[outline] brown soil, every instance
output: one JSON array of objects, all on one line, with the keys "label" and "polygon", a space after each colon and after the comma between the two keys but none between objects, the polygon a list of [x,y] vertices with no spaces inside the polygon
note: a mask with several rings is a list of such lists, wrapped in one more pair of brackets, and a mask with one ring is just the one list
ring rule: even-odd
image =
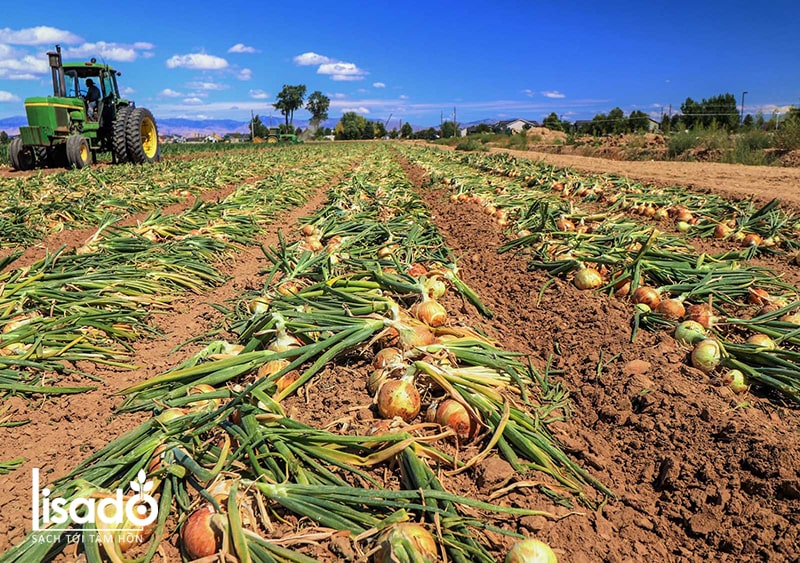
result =
[{"label": "brown soil", "polygon": [[[455,323],[481,326],[507,348],[529,354],[541,371],[552,356],[552,377],[570,389],[575,411],[572,420],[552,426],[567,452],[618,495],[597,512],[556,510],[563,518],[555,522],[535,516],[508,523],[524,533],[543,539],[555,548],[562,561],[788,561],[800,558],[800,408],[758,394],[735,395],[715,379],[686,366],[686,355],[667,334],[642,332],[632,345],[629,304],[579,290],[558,279],[541,292],[548,278],[540,272],[528,272],[525,257],[495,252],[505,239],[491,219],[467,205],[451,203],[444,188],[422,191],[438,227],[459,259],[461,275],[496,315],[490,321],[479,316],[472,307],[448,302]],[[169,354],[178,344],[222,326],[222,314],[210,305],[228,303],[247,289],[260,287],[265,260],[258,248],[248,248],[225,262],[232,281],[208,293],[177,298],[169,315],[155,319],[164,336],[137,345],[134,363],[143,367],[134,373],[81,366],[106,380],[92,393],[27,402],[18,398],[10,401],[15,419],[31,418],[31,423],[17,428],[0,428],[0,461],[20,456],[30,460],[18,470],[0,478],[0,553],[21,539],[30,523],[30,469],[41,467],[48,482],[65,474],[79,461],[142,421],[143,415],[112,415],[120,400],[113,392],[162,372],[197,350],[194,345]],[[739,198],[754,192],[762,200],[777,196],[800,206],[800,170],[668,162],[620,162],[529,152],[516,154],[586,171],[620,174],[648,183],[685,185]],[[287,412],[308,424],[368,428],[377,422],[366,390],[353,388],[353,373],[364,375],[366,358],[351,357],[337,369],[329,369],[299,396],[287,400]],[[488,458],[478,475],[455,480],[460,492],[484,498],[503,484],[510,467],[497,458]],[[274,243],[278,228],[295,223],[323,202],[321,191],[306,204],[276,220],[261,242]],[[503,503],[553,510],[552,503],[525,488],[502,496]],[[91,232],[71,232],[50,243],[79,246]],[[408,173],[420,187],[425,177],[411,166]],[[327,549],[313,548],[312,555],[331,558]],[[22,258],[32,261],[47,244]]]}]

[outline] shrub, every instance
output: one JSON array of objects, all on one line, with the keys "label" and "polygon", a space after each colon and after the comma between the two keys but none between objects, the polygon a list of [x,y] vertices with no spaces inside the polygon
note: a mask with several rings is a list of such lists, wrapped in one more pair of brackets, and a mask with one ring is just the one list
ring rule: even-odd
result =
[{"label": "shrub", "polygon": [[468,139],[460,142],[455,146],[455,150],[462,151],[481,151],[488,152],[488,148],[481,142],[475,139]]},{"label": "shrub", "polygon": [[800,149],[800,117],[793,116],[785,121],[775,134],[776,139],[775,139],[777,148],[789,151]]},{"label": "shrub", "polygon": [[698,136],[691,132],[686,132],[682,133],[677,133],[671,136],[670,137],[667,144],[669,158],[677,158],[690,149],[696,147],[698,144]]}]

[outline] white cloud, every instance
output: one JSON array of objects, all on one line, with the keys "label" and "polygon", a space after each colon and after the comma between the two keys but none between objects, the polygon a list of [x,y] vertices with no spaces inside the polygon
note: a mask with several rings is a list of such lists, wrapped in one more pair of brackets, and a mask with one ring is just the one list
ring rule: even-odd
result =
[{"label": "white cloud", "polygon": [[399,98],[402,100],[406,100],[410,98],[408,97],[410,96],[402,94],[404,95],[400,95]]},{"label": "white cloud", "polygon": [[382,82],[375,82],[371,85],[375,88],[385,88],[386,86],[386,84]]},{"label": "white cloud", "polygon": [[249,92],[250,97],[256,99],[265,99],[269,98],[269,94],[266,92],[262,90],[258,89],[251,89]]},{"label": "white cloud", "polygon": [[532,97],[536,94],[535,93],[533,90],[529,89],[525,89],[521,91],[528,97]]},{"label": "white cloud", "polygon": [[23,74],[27,75],[36,74],[47,74],[49,71],[49,66],[47,58],[28,55],[21,58],[17,58],[0,60],[0,75],[4,75],[10,78]]},{"label": "white cloud", "polygon": [[252,79],[252,70],[248,68],[244,68],[239,71],[238,71],[236,75],[239,80],[244,81],[248,81]]},{"label": "white cloud", "polygon": [[260,51],[251,46],[247,46],[241,43],[237,43],[228,49],[227,53],[256,53],[260,52]]},{"label": "white cloud", "polygon": [[185,104],[196,105],[204,103],[202,99],[198,97],[191,97],[181,100]]},{"label": "white cloud", "polygon": [[542,91],[541,94],[546,97],[548,98],[555,99],[561,99],[567,97],[562,93],[558,91]]},{"label": "white cloud", "polygon": [[176,98],[184,96],[184,94],[180,92],[168,88],[163,90],[158,94],[161,96],[169,98]]},{"label": "white cloud", "polygon": [[319,66],[317,73],[330,76],[331,79],[337,81],[347,81],[362,80],[365,75],[368,74],[365,70],[361,69],[352,63],[344,62],[335,62],[333,63],[326,63]]},{"label": "white cloud", "polygon": [[101,61],[104,60],[128,62],[135,61],[139,56],[148,54],[152,57],[152,53],[145,53],[151,51],[154,47],[151,43],[139,42],[130,45],[111,42],[100,41],[95,43],[84,43],[78,46],[68,48],[64,50],[64,58],[69,58],[78,59],[94,57]]},{"label": "white cloud", "polygon": [[12,93],[0,90],[0,103],[15,102],[19,102],[20,98]]},{"label": "white cloud", "polygon": [[194,53],[183,55],[175,55],[166,61],[167,68],[185,68],[195,70],[218,70],[228,67],[228,62],[223,58],[203,53]]},{"label": "white cloud", "polygon": [[129,96],[133,95],[136,91],[136,90],[128,86],[127,86],[120,88],[120,94],[123,96]]},{"label": "white cloud", "polygon": [[83,39],[71,32],[48,26],[35,26],[37,27],[26,28],[18,30],[13,30],[9,28],[0,29],[0,43],[4,43],[20,45],[51,45],[59,43],[68,44],[80,43]]},{"label": "white cloud", "polygon": [[353,112],[360,114],[369,114],[370,110],[367,108],[363,106],[358,106],[360,107],[348,107],[350,108],[342,107],[341,109],[342,113]]},{"label": "white cloud", "polygon": [[343,93],[336,93],[332,94],[332,97],[338,99],[343,99],[347,98],[347,95]]},{"label": "white cloud", "polygon": [[300,55],[294,57],[293,61],[296,65],[303,66],[319,65],[329,63],[334,61],[328,57],[312,52],[307,52]]},{"label": "white cloud", "polygon": [[204,82],[194,81],[186,84],[187,87],[194,90],[207,91],[221,91],[230,88],[226,85],[213,82]]}]

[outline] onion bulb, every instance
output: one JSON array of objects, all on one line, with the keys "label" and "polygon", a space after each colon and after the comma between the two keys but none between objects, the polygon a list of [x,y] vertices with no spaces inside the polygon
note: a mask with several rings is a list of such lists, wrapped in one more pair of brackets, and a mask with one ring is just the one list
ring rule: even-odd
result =
[{"label": "onion bulb", "polygon": [[709,304],[705,303],[701,304],[694,304],[687,307],[686,312],[688,319],[696,322],[709,329],[717,319],[713,314],[713,310]]},{"label": "onion bulb", "polygon": [[255,315],[259,315],[267,313],[270,307],[271,299],[265,296],[259,296],[251,300],[248,304],[248,309],[251,314]]},{"label": "onion bulb", "polygon": [[540,540],[532,539],[526,539],[515,544],[505,558],[505,563],[557,563],[557,558],[550,546]]},{"label": "onion bulb", "polygon": [[396,363],[402,362],[403,356],[402,352],[399,348],[393,347],[387,347],[378,351],[375,355],[372,366],[376,369],[381,369]]},{"label": "onion bulb", "polygon": [[665,318],[677,320],[682,318],[685,314],[685,308],[681,300],[677,299],[664,299],[656,306],[655,311],[663,315]]},{"label": "onion bulb", "polygon": [[766,290],[758,288],[749,288],[748,303],[762,306],[770,302],[771,300],[769,293]]},{"label": "onion bulb", "polygon": [[426,278],[423,284],[424,293],[433,299],[439,299],[446,293],[447,287],[445,283],[440,276],[433,276],[429,278]]},{"label": "onion bulb", "polygon": [[722,380],[730,387],[730,389],[735,393],[739,394],[747,390],[748,386],[744,374],[739,370],[734,369],[727,372]]},{"label": "onion bulb", "polygon": [[797,325],[800,325],[800,313],[791,313],[783,315],[779,319],[780,321]]},{"label": "onion bulb", "polygon": [[221,518],[215,512],[213,507],[209,504],[196,509],[186,520],[181,528],[181,540],[184,551],[188,559],[193,560],[211,556],[219,552],[222,546],[222,532],[215,519]]},{"label": "onion bulb", "polygon": [[431,327],[438,327],[444,324],[447,319],[447,310],[439,303],[435,299],[427,298],[412,307],[411,312],[416,318]]},{"label": "onion bulb", "polygon": [[417,278],[423,275],[427,274],[427,268],[422,264],[418,263],[414,263],[408,268],[407,273],[412,277]]},{"label": "onion bulb", "polygon": [[[403,560],[425,562],[438,560],[438,551],[436,541],[430,532],[422,525],[411,522],[402,522],[390,527],[379,539],[379,549],[374,558],[375,563],[389,563]],[[406,555],[406,557],[401,559],[396,552]],[[407,553],[410,546],[412,553]]]},{"label": "onion bulb", "polygon": [[676,230],[681,233],[685,233],[689,231],[691,227],[691,226],[688,222],[684,221],[677,221],[675,225],[676,226]]},{"label": "onion bulb", "polygon": [[755,334],[749,337],[746,342],[752,345],[769,350],[774,350],[777,348],[777,344],[768,335],[759,333],[760,334]]},{"label": "onion bulb", "polygon": [[741,241],[743,246],[760,246],[762,240],[759,234],[754,233],[750,233],[745,235],[744,239]]},{"label": "onion bulb", "polygon": [[425,416],[429,422],[435,422],[441,426],[447,427],[453,429],[460,440],[465,441],[471,437],[474,425],[468,411],[462,404],[455,400],[449,398],[437,404],[432,404]]},{"label": "onion bulb", "polygon": [[566,232],[571,231],[575,231],[575,226],[573,222],[565,217],[560,217],[556,222],[556,226],[559,231],[564,231]]},{"label": "onion bulb", "polygon": [[401,378],[388,380],[382,383],[377,395],[377,407],[381,416],[388,419],[399,417],[408,422],[415,418],[419,413],[421,406],[421,397],[415,386],[413,376],[406,375]]},{"label": "onion bulb", "polygon": [[577,288],[582,290],[597,289],[603,285],[603,279],[600,273],[596,269],[587,267],[579,270],[575,275],[573,279],[573,283]]},{"label": "onion bulb", "polygon": [[707,374],[712,372],[719,364],[721,360],[721,348],[719,343],[715,340],[707,338],[697,343],[691,355],[691,359],[692,365]]},{"label": "onion bulb", "polygon": [[690,320],[681,322],[676,328],[674,335],[677,342],[682,345],[693,345],[707,337],[705,328],[700,323]]},{"label": "onion bulb", "polygon": [[732,229],[728,225],[723,223],[718,223],[715,227],[713,235],[715,239],[723,239],[727,237],[731,233]]},{"label": "onion bulb", "polygon": [[640,286],[634,291],[632,298],[633,303],[637,304],[641,303],[647,305],[652,309],[655,309],[659,304],[661,300],[657,290],[651,287],[645,286]]}]

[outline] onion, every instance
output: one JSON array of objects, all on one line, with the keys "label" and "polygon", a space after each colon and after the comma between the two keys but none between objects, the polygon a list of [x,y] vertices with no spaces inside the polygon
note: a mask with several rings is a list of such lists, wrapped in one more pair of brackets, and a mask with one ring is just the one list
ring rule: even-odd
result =
[{"label": "onion", "polygon": [[662,220],[667,218],[668,216],[668,212],[666,209],[662,207],[657,209],[654,214],[654,218],[658,220]]},{"label": "onion", "polygon": [[282,392],[300,378],[300,374],[299,370],[291,370],[278,378],[275,382],[277,389],[278,393]]},{"label": "onion", "polygon": [[302,234],[307,237],[311,236],[315,234],[315,228],[314,226],[310,224],[305,224],[301,229]]},{"label": "onion", "polygon": [[423,286],[426,295],[434,299],[439,299],[447,292],[447,286],[440,276],[433,276],[424,280]]},{"label": "onion", "polygon": [[285,359],[275,359],[267,362],[260,366],[257,373],[258,378],[266,378],[271,376],[277,373],[283,369],[291,363]]},{"label": "onion", "polygon": [[423,265],[419,263],[412,263],[407,272],[410,276],[416,278],[421,276],[427,274],[427,268]]},{"label": "onion", "polygon": [[222,534],[215,520],[221,517],[216,514],[212,505],[208,504],[197,509],[186,519],[181,530],[181,540],[184,551],[188,559],[193,560],[211,556],[219,552],[222,546]]},{"label": "onion", "polygon": [[730,388],[734,393],[741,393],[747,390],[748,386],[744,374],[739,370],[734,369],[727,372],[723,379],[723,380]]},{"label": "onion", "polygon": [[685,314],[685,308],[681,300],[677,299],[665,299],[656,306],[655,311],[663,315],[665,318],[677,320],[682,318]]},{"label": "onion", "polygon": [[771,301],[769,293],[766,290],[758,288],[754,289],[749,287],[748,303],[756,305],[765,305]]},{"label": "onion", "polygon": [[459,439],[463,441],[469,440],[472,434],[474,427],[472,420],[466,408],[456,400],[448,398],[438,404],[432,404],[426,416],[430,422],[435,422],[441,426],[449,427],[455,431]]},{"label": "onion", "polygon": [[378,410],[382,417],[391,419],[397,416],[408,422],[418,415],[421,407],[421,398],[419,393],[414,384],[414,377],[406,375],[399,379],[394,379],[383,382],[378,391],[377,402]]},{"label": "onion", "polygon": [[691,357],[692,365],[707,374],[712,372],[718,365],[721,359],[721,347],[717,341],[709,338],[707,338],[698,342],[692,352]]},{"label": "onion", "polygon": [[677,342],[682,345],[693,345],[707,337],[705,328],[700,323],[690,320],[681,322],[676,328],[674,335]]},{"label": "onion", "polygon": [[686,233],[690,230],[691,226],[688,222],[684,221],[677,221],[675,225],[678,232],[682,233]]},{"label": "onion", "polygon": [[659,304],[661,300],[657,290],[648,286],[641,286],[637,288],[632,297],[633,304],[637,304],[641,303],[647,305],[652,309],[655,309]]},{"label": "onion", "polygon": [[519,542],[514,545],[505,558],[505,563],[557,563],[557,558],[550,546],[540,540],[532,539],[527,539]]},{"label": "onion", "polygon": [[715,227],[713,235],[715,239],[723,239],[727,237],[731,233],[732,229],[727,225],[723,223],[718,223]]},{"label": "onion", "polygon": [[703,304],[698,304],[690,305],[686,310],[687,317],[691,320],[697,322],[706,328],[710,328],[717,319],[713,314],[713,310],[709,304],[705,303]]},{"label": "onion", "polygon": [[746,234],[742,241],[741,241],[743,246],[760,246],[762,240],[759,234],[754,233]]},{"label": "onion", "polygon": [[769,350],[774,350],[777,348],[777,344],[768,335],[759,333],[760,334],[755,334],[749,337],[746,342],[752,345]]},{"label": "onion", "polygon": [[172,421],[178,418],[182,417],[186,415],[188,411],[184,409],[178,408],[167,408],[154,418],[160,423],[166,425]]},{"label": "onion", "polygon": [[390,256],[399,249],[399,245],[395,244],[390,244],[379,249],[376,255],[380,258],[386,258]]},{"label": "onion", "polygon": [[268,345],[268,350],[278,353],[287,351],[291,349],[298,348],[302,343],[296,338],[288,333],[283,329],[279,329],[274,340]]},{"label": "onion", "polygon": [[[438,561],[438,550],[436,542],[431,533],[422,525],[410,522],[403,522],[393,526],[379,538],[380,548],[374,558],[375,563],[387,563],[399,561]],[[401,560],[395,553],[395,549],[407,556]],[[412,549],[412,553],[408,553],[408,547]]]},{"label": "onion", "polygon": [[626,296],[630,293],[631,283],[630,278],[623,278],[616,283],[614,287],[614,295],[621,298]]},{"label": "onion", "polygon": [[797,325],[800,325],[800,313],[790,313],[785,315],[784,315],[779,318],[780,321]]},{"label": "onion", "polygon": [[[222,404],[222,400],[218,398],[213,399],[201,399],[192,403],[190,408],[190,412],[199,412],[206,409],[213,410],[217,408]],[[187,394],[188,396],[205,394],[208,393],[215,392],[216,388],[208,384],[204,384],[196,384],[190,388]]]},{"label": "onion", "polygon": [[432,327],[438,327],[444,324],[447,320],[447,312],[445,308],[435,300],[430,298],[425,299],[411,308],[411,312],[417,319]]},{"label": "onion", "polygon": [[388,366],[402,362],[403,356],[402,352],[399,348],[393,347],[387,347],[378,351],[375,356],[373,362],[373,368],[378,369],[384,368]]},{"label": "onion", "polygon": [[595,268],[581,268],[575,275],[573,279],[573,283],[577,288],[582,290],[597,289],[603,285],[603,279],[600,273]]},{"label": "onion", "polygon": [[251,314],[258,315],[265,314],[269,310],[271,299],[265,296],[260,296],[251,300],[248,304],[248,309]]},{"label": "onion", "polygon": [[563,231],[574,231],[575,227],[574,223],[570,220],[564,217],[560,217],[556,222],[556,226],[558,230]]}]

